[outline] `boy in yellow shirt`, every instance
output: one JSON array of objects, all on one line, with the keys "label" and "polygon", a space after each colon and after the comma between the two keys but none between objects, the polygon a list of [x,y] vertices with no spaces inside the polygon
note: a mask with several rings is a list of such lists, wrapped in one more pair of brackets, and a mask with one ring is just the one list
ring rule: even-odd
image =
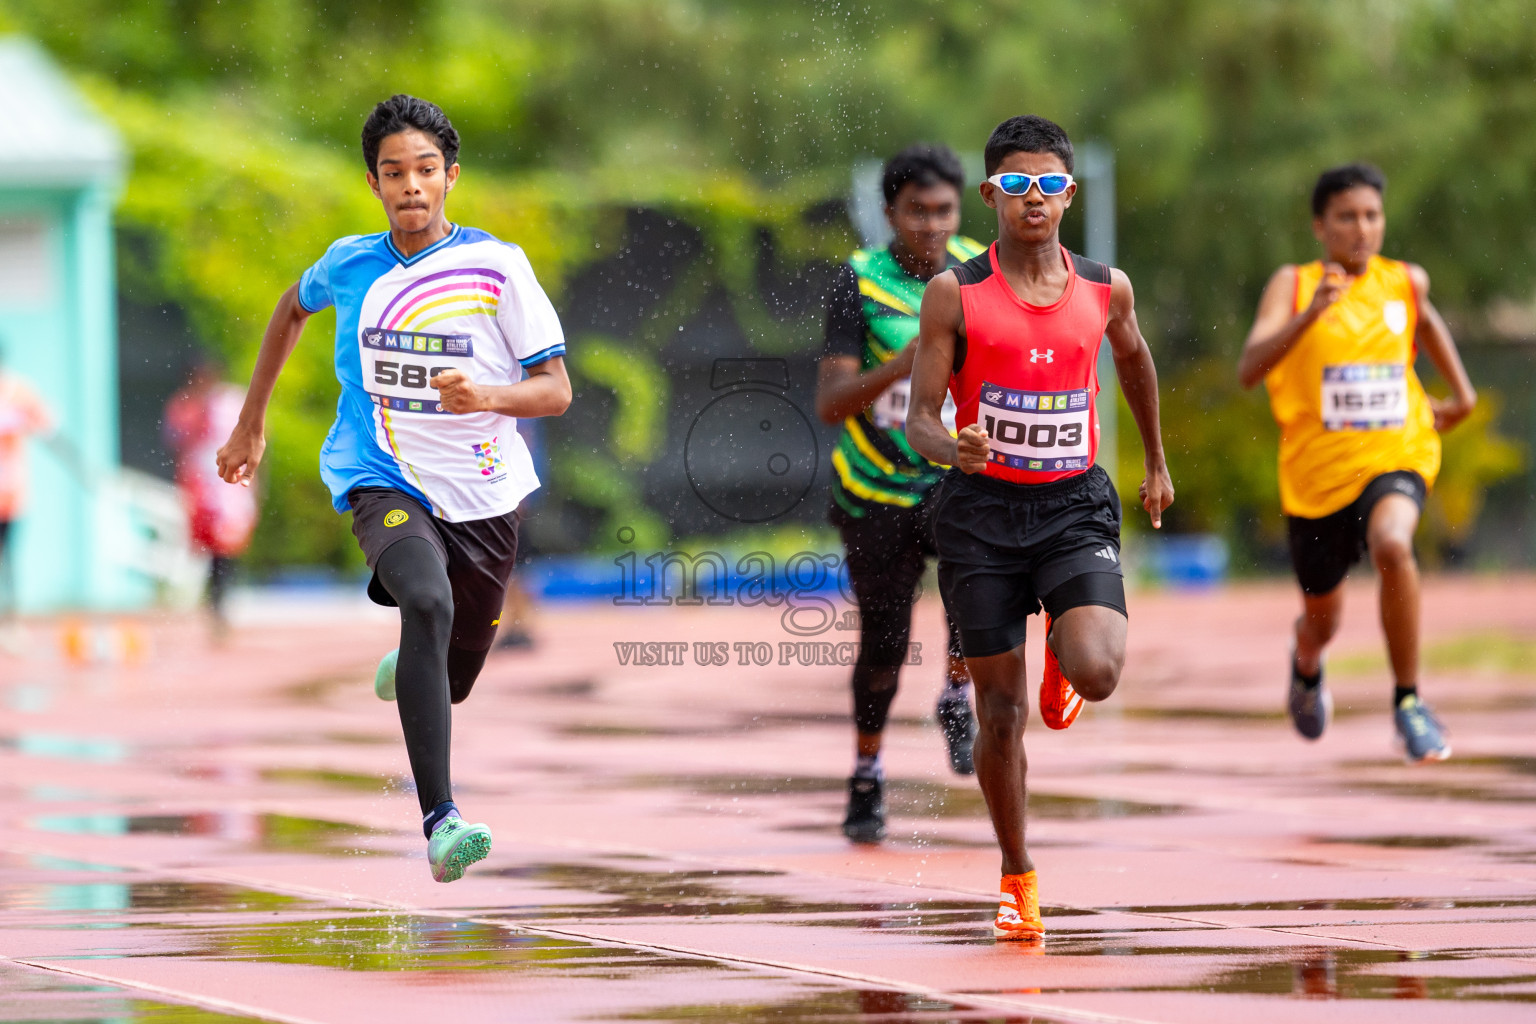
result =
[{"label": "boy in yellow shirt", "polygon": [[[1412,542],[1425,498],[1440,468],[1440,432],[1455,426],[1471,412],[1477,399],[1446,324],[1429,300],[1429,277],[1422,267],[1382,257],[1385,177],[1370,165],[1355,164],[1324,171],[1312,192],[1313,230],[1325,253],[1323,260],[1279,267],[1267,285],[1239,361],[1239,379],[1246,389],[1263,378],[1280,431],[1280,484],[1282,507],[1287,518],[1292,561],[1303,595],[1303,612],[1296,622],[1288,706],[1294,726],[1308,740],[1320,737],[1331,717],[1332,701],[1322,681],[1323,650],[1337,631],[1343,604],[1342,582],[1350,567],[1368,550],[1380,579],[1380,613],[1395,684],[1394,725],[1409,761],[1442,760],[1451,754],[1446,729],[1418,696],[1420,583]],[[1414,357],[1421,346],[1453,393],[1445,402],[1428,398],[1414,371]]]}]

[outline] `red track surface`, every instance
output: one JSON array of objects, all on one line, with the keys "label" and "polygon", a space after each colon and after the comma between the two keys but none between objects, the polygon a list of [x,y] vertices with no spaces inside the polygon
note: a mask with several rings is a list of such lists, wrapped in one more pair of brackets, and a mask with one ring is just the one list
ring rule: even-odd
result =
[{"label": "red track surface", "polygon": [[[1059,735],[1031,726],[1032,852],[1039,866],[1049,935],[1043,949],[993,944],[988,929],[998,859],[974,781],[949,775],[930,713],[940,671],[937,608],[920,609],[924,664],[906,669],[888,746],[894,838],[880,849],[852,848],[837,833],[850,754],[846,668],[778,666],[778,643],[789,640],[774,609],[551,609],[533,653],[496,655],[455,724],[457,797],[467,814],[494,827],[493,855],[452,886],[430,881],[393,708],[371,695],[372,662],[394,642],[390,616],[356,605],[261,616],[222,651],[209,649],[192,619],[75,635],[74,650],[141,659],[79,665],[64,658],[60,623],[31,623],[26,657],[0,656],[0,1021],[254,1018],[313,1022],[651,1020],[726,1021],[1532,1021],[1536,1004],[1536,665],[1477,668],[1475,642],[1426,675],[1424,694],[1453,728],[1456,756],[1446,764],[1406,767],[1392,750],[1386,674],[1343,656],[1380,650],[1371,590],[1355,589],[1334,659],[1338,719],[1318,744],[1296,738],[1282,714],[1287,627],[1297,604],[1288,587],[1263,584],[1197,594],[1133,594],[1130,659],[1120,693]],[[1432,580],[1424,604],[1428,647],[1484,636],[1488,649],[1536,638],[1536,580]],[[775,665],[694,666],[620,665],[615,641],[769,642]]]}]

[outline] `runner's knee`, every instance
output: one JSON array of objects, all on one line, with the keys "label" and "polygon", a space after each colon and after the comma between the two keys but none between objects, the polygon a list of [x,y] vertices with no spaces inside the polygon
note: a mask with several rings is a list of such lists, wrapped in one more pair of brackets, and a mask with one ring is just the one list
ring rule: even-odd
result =
[{"label": "runner's knee", "polygon": [[1372,559],[1380,569],[1401,569],[1411,567],[1414,563],[1414,555],[1411,537],[1407,537],[1396,533],[1386,533],[1370,536],[1369,546]]},{"label": "runner's knee", "polygon": [[403,595],[395,595],[403,617],[409,618],[444,636],[451,629],[453,616],[453,603],[451,590],[445,577],[442,581],[420,580],[405,588]]},{"label": "runner's knee", "polygon": [[1112,695],[1117,686],[1123,660],[1106,654],[1094,653],[1078,660],[1067,674],[1072,686],[1083,699],[1090,702],[1102,701]]},{"label": "runner's knee", "polygon": [[979,730],[995,742],[1007,741],[1017,737],[1021,734],[1028,717],[1028,706],[1022,690],[989,688],[985,690],[978,689],[976,696],[976,712]]},{"label": "runner's knee", "polygon": [[[860,644],[857,661],[860,666],[877,667],[899,666],[905,662],[909,643],[912,608],[910,603],[860,606]],[[896,685],[892,676],[891,686]]]},{"label": "runner's knee", "polygon": [[445,566],[434,548],[424,540],[416,537],[408,537],[389,547],[378,560],[376,572],[384,586],[399,607],[403,620],[413,626],[426,628],[434,636],[447,637],[453,618],[453,597]]}]

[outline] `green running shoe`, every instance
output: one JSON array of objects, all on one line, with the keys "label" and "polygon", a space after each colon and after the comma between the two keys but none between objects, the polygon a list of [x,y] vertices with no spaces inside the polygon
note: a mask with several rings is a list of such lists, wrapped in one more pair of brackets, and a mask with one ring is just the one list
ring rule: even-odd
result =
[{"label": "green running shoe", "polygon": [[381,700],[392,701],[396,700],[396,669],[399,652],[397,648],[387,653],[381,660],[377,668],[374,684],[375,693]]},{"label": "green running shoe", "polygon": [[428,857],[434,880],[445,883],[460,879],[467,866],[485,858],[491,850],[492,834],[486,824],[469,824],[456,815],[450,815],[442,820],[433,831],[428,847]]}]

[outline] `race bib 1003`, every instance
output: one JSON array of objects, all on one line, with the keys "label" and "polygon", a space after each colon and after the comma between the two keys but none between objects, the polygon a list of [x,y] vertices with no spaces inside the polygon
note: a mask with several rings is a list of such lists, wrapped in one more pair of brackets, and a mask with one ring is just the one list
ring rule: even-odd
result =
[{"label": "race bib 1003", "polygon": [[438,373],[448,369],[465,369],[464,361],[473,357],[472,339],[466,335],[440,335],[369,328],[362,331],[362,365],[366,388],[373,402],[392,411],[416,413],[444,413],[436,391],[427,383]]},{"label": "race bib 1003", "polygon": [[1016,469],[1036,471],[1081,470],[1089,467],[1091,397],[1087,389],[1048,393],[1021,391],[984,383],[981,389],[978,410],[978,424],[988,433],[991,461]]},{"label": "race bib 1003", "polygon": [[1399,363],[1382,364],[1345,364],[1324,366],[1321,387],[1321,404],[1323,424],[1326,431],[1364,431],[1400,428],[1405,424],[1408,411],[1406,365]]},{"label": "race bib 1003", "polygon": [[[884,430],[902,429],[907,419],[911,391],[910,378],[902,378],[889,386],[877,399],[871,407],[872,418],[876,426]],[[941,414],[941,420],[952,434],[955,430],[957,410],[952,397],[947,392]]]}]

